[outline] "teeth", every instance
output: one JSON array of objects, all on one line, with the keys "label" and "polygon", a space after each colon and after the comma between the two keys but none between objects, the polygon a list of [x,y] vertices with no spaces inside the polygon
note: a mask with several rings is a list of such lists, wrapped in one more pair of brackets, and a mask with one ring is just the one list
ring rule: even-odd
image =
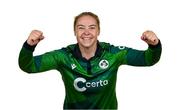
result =
[{"label": "teeth", "polygon": [[82,38],[85,40],[89,40],[91,38]]}]

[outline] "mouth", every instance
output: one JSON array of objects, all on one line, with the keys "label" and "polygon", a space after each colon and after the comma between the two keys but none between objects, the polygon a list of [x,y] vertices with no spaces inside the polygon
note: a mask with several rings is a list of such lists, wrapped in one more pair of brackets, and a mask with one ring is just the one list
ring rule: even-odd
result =
[{"label": "mouth", "polygon": [[91,40],[93,38],[89,36],[82,36],[81,39],[86,40]]},{"label": "mouth", "polygon": [[85,40],[89,40],[93,38],[88,37],[84,37],[81,39]]}]

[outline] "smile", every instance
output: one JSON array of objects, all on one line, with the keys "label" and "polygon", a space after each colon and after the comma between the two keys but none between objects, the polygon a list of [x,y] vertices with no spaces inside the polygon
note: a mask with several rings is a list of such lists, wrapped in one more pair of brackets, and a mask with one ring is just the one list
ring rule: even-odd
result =
[{"label": "smile", "polygon": [[93,38],[88,37],[85,37],[81,39],[85,40],[89,40]]}]

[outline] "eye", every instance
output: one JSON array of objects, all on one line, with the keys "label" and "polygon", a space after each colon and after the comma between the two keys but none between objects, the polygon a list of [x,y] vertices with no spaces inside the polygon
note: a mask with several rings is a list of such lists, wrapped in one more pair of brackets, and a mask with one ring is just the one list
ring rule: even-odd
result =
[{"label": "eye", "polygon": [[96,27],[92,26],[93,27],[89,27],[89,29],[96,29]]},{"label": "eye", "polygon": [[79,29],[81,30],[86,28],[82,27],[78,27],[78,29]]}]

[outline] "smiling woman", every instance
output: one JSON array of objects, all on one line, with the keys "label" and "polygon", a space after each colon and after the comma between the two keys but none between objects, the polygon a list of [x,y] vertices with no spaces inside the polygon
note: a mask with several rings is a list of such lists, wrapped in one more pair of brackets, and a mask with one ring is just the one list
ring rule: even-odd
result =
[{"label": "smiling woman", "polygon": [[122,46],[114,46],[108,43],[98,41],[98,37],[100,33],[99,18],[94,14],[90,12],[84,12],[75,17],[74,32],[77,39],[77,44],[72,44],[64,48],[53,51],[37,56],[33,56],[34,49],[38,43],[44,39],[43,32],[37,30],[33,30],[30,34],[27,40],[24,44],[21,50],[19,57],[19,65],[22,70],[28,73],[35,73],[42,72],[50,70],[55,69],[61,73],[64,83],[66,91],[66,95],[64,103],[64,109],[117,109],[116,85],[117,73],[119,66],[123,65],[140,66],[151,66],[158,62],[160,58],[161,54],[161,44],[155,33],[151,31],[147,31],[143,32],[142,36],[142,40],[146,42],[149,46],[147,50],[141,51],[126,47],[120,48]]}]

